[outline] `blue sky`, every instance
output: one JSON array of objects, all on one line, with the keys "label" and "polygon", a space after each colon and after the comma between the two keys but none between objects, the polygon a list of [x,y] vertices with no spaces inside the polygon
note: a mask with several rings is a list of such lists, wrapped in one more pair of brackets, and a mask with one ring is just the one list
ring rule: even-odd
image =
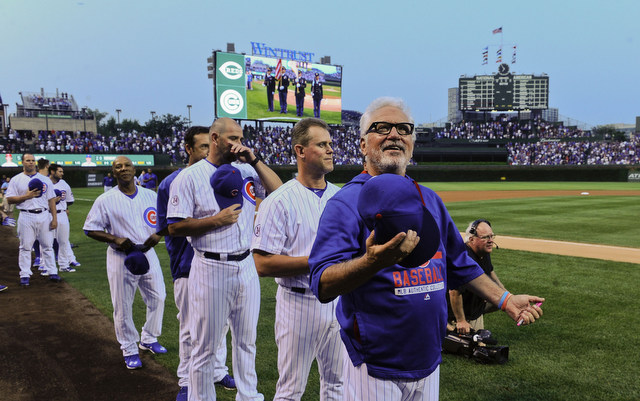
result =
[{"label": "blue sky", "polygon": [[343,65],[343,108],[363,111],[371,100],[382,95],[405,98],[417,122],[424,123],[447,118],[447,89],[458,85],[459,76],[497,72],[494,47],[490,47],[489,66],[481,65],[483,47],[500,44],[500,35],[493,35],[491,30],[503,26],[503,59],[511,61],[511,44],[517,44],[517,62],[510,68],[517,73],[550,75],[550,106],[559,108],[560,114],[590,125],[633,122],[640,113],[640,1],[605,1],[439,1],[297,1],[101,0],[1,0],[0,5],[2,41],[0,63],[0,94],[12,113],[21,91],[54,93],[56,88],[74,95],[79,104],[117,115],[114,109],[123,109],[120,117],[147,122],[151,109],[159,114],[187,115],[187,104],[192,104],[191,117],[194,124],[210,124],[213,119],[213,82],[207,78],[206,59],[214,49],[226,50],[226,42],[235,42],[236,51],[250,53],[252,40],[272,47],[313,52],[316,63],[323,56],[330,56],[333,64]]}]

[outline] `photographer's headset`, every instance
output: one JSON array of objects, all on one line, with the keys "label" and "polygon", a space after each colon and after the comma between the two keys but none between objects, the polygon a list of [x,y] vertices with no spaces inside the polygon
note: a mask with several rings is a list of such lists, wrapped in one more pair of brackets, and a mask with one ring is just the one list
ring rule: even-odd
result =
[{"label": "photographer's headset", "polygon": [[[477,236],[477,228],[479,224],[484,222],[485,223],[491,227],[491,224],[488,220],[484,219],[478,219],[474,221],[473,221],[469,230],[469,234],[476,236]],[[494,241],[493,240],[496,249],[500,249],[499,248],[498,244]]]}]

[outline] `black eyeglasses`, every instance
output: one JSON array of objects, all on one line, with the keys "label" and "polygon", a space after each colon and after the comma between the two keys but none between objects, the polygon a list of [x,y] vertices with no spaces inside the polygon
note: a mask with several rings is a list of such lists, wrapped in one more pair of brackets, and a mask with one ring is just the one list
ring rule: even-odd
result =
[{"label": "black eyeglasses", "polygon": [[414,129],[414,124],[406,122],[397,123],[383,122],[373,122],[367,131],[367,133],[373,132],[377,133],[381,135],[389,135],[394,127],[395,127],[398,134],[403,136],[412,134]]}]

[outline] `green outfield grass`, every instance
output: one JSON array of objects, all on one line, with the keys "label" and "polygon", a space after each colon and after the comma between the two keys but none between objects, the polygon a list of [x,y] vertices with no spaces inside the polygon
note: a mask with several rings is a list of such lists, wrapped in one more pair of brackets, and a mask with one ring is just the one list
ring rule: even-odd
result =
[{"label": "green outfield grass", "polygon": [[[510,345],[510,362],[502,366],[486,366],[446,354],[441,369],[441,400],[597,400],[601,399],[640,400],[640,386],[636,377],[640,368],[640,352],[636,344],[640,323],[635,317],[640,306],[640,291],[636,288],[640,278],[640,265],[506,250],[501,249],[493,253],[494,265],[504,284],[514,292],[527,292],[546,297],[545,316],[540,322],[528,327],[517,327],[501,312],[489,315],[485,323],[503,345]],[[451,203],[447,205],[458,227],[463,230],[468,222],[478,217],[490,219],[497,234],[587,242],[638,247],[639,228],[633,227],[640,213],[637,196],[610,197],[556,197]],[[64,274],[66,280],[85,295],[106,315],[111,317],[112,310],[105,268],[105,246],[84,236],[82,226],[93,200],[102,192],[101,188],[74,188],[76,202],[71,208],[71,240],[80,247],[73,249],[82,265],[76,273]],[[276,285],[272,279],[263,278],[261,282],[261,311],[258,325],[257,358],[258,389],[269,399],[273,398],[277,378],[276,349],[273,330]],[[606,189],[639,190],[640,185],[623,183],[425,183],[436,190],[559,189],[591,190]],[[169,354],[154,357],[174,373],[178,363],[177,311],[173,299],[173,290],[166,251],[161,243],[156,249],[163,267],[167,289],[167,297],[161,342],[168,348]],[[303,400],[318,400],[318,376],[314,364]],[[134,318],[139,329],[144,321],[144,306],[138,294],[134,307]],[[235,400],[235,392],[219,390],[219,400]],[[114,334],[114,352],[120,352]]]},{"label": "green outfield grass", "polygon": [[640,182],[576,182],[572,181],[564,182],[547,182],[543,181],[537,182],[518,182],[504,181],[502,182],[493,181],[489,182],[422,182],[420,183],[436,191],[473,191],[522,190],[574,190],[578,191],[611,190],[625,190],[636,191],[640,190]]}]

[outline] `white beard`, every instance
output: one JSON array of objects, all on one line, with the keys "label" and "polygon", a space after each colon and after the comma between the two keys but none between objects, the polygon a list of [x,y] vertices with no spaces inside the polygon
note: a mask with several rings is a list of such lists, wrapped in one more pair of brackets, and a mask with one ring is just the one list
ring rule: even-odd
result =
[{"label": "white beard", "polygon": [[389,173],[398,174],[402,175],[406,172],[406,168],[410,162],[409,158],[404,155],[392,156],[385,153],[379,148],[375,150],[371,150],[369,155],[366,158],[367,166],[372,165],[380,174]]}]

